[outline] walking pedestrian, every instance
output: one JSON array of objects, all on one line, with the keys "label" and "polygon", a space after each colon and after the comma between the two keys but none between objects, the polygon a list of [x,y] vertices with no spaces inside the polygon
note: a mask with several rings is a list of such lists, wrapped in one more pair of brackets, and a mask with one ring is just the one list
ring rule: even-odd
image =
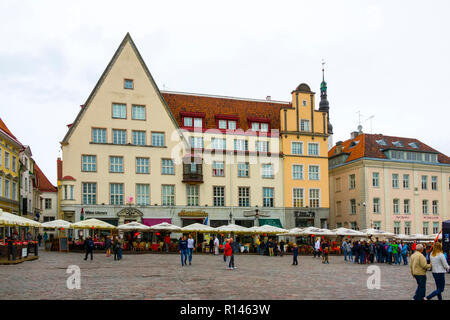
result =
[{"label": "walking pedestrian", "polygon": [[327,264],[329,264],[328,258],[329,252],[329,245],[327,240],[326,239],[322,242],[321,246],[322,252],[322,263]]},{"label": "walking pedestrian", "polygon": [[40,248],[41,245],[42,235],[39,233],[37,237],[38,241],[38,245]]},{"label": "walking pedestrian", "polygon": [[282,257],[284,253],[284,248],[285,244],[283,240],[281,240],[279,244],[280,248],[280,257]]},{"label": "walking pedestrian", "polygon": [[112,246],[113,250],[114,258],[115,261],[120,260],[119,257],[119,240],[120,240],[118,236],[114,236]]},{"label": "walking pedestrian", "polygon": [[369,261],[372,265],[374,262],[376,250],[375,244],[372,241],[369,245]]},{"label": "walking pedestrian", "polygon": [[238,243],[232,240],[234,239],[232,238],[229,239],[229,243],[230,245],[232,250],[231,252],[231,256],[230,260],[229,267],[233,269],[236,269],[234,262],[235,261],[235,257],[234,253],[239,251],[239,243]]},{"label": "walking pedestrian", "polygon": [[427,263],[426,259],[422,253],[423,249],[422,244],[416,244],[416,251],[411,257],[410,266],[411,274],[415,279],[417,283],[417,288],[414,296],[414,300],[423,300],[426,294],[426,271],[432,266]]},{"label": "walking pedestrian", "polygon": [[211,237],[209,241],[209,252],[210,254],[214,254],[214,239]]},{"label": "walking pedestrian", "polygon": [[261,243],[259,235],[256,240],[257,249],[257,253],[259,256],[260,252],[260,245]]},{"label": "walking pedestrian", "polygon": [[194,239],[193,239],[191,234],[189,234],[189,237],[187,241],[188,245],[188,251],[189,265],[191,265],[192,258],[192,254],[194,249],[194,245],[195,243]]},{"label": "walking pedestrian", "polygon": [[320,249],[321,247],[320,238],[317,238],[317,239],[314,246],[314,258],[316,258],[316,254],[320,259]]},{"label": "walking pedestrian", "polygon": [[230,244],[230,240],[228,239],[226,239],[224,249],[224,254],[226,265],[226,269],[228,270],[232,270],[231,265],[230,267],[232,253],[232,249]]},{"label": "walking pedestrian", "polygon": [[359,257],[360,247],[360,243],[359,241],[355,241],[353,245],[353,253],[355,257],[354,262],[354,263],[358,263],[359,264],[360,262]]},{"label": "walking pedestrian", "polygon": [[181,257],[181,262],[182,266],[186,265],[188,252],[188,241],[186,240],[186,236],[183,236],[181,240],[179,242],[179,250]]},{"label": "walking pedestrian", "polygon": [[445,273],[450,270],[447,260],[443,252],[441,243],[436,242],[433,247],[432,254],[431,252],[430,258],[432,270],[432,274],[434,278],[436,285],[436,290],[435,290],[424,299],[429,300],[436,296],[438,297],[438,300],[442,300],[442,293],[445,287]]},{"label": "walking pedestrian", "polygon": [[388,241],[387,246],[388,259],[387,262],[388,264],[392,265],[393,251],[393,245],[390,241],[389,243]]},{"label": "walking pedestrian", "polygon": [[406,243],[401,242],[401,248],[400,250],[401,256],[403,259],[404,265],[407,265],[408,263],[407,257],[408,251],[408,247]]},{"label": "walking pedestrian", "polygon": [[92,261],[93,259],[93,257],[94,243],[91,237],[92,236],[88,236],[86,240],[85,241],[84,245],[86,253],[85,256],[84,260],[87,260],[89,253]]},{"label": "walking pedestrian", "polygon": [[111,245],[112,245],[110,236],[107,236],[105,240],[106,257],[110,257],[111,255]]},{"label": "walking pedestrian", "polygon": [[294,244],[293,249],[293,261],[292,265],[298,265],[298,259],[297,261],[298,253],[298,249],[297,244]]},{"label": "walking pedestrian", "polygon": [[341,250],[344,256],[344,261],[347,261],[348,250],[349,246],[348,248],[348,243],[344,238],[344,240],[341,246]]},{"label": "walking pedestrian", "polygon": [[348,244],[348,251],[349,261],[353,262],[353,245],[349,239]]},{"label": "walking pedestrian", "polygon": [[219,241],[217,235],[216,236],[214,240],[214,243],[215,255],[218,255],[219,253]]},{"label": "walking pedestrian", "polygon": [[171,241],[171,239],[168,233],[167,233],[164,239],[165,250],[167,254],[168,252],[169,254],[169,248]]}]

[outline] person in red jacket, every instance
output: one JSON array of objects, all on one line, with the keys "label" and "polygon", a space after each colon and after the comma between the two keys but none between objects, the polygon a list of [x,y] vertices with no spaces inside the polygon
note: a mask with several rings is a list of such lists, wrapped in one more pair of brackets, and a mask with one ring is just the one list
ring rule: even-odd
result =
[{"label": "person in red jacket", "polygon": [[230,240],[228,239],[227,238],[224,250],[224,255],[226,259],[226,266],[227,270],[232,270],[232,267],[231,269],[230,264],[232,253],[232,249],[230,244]]}]

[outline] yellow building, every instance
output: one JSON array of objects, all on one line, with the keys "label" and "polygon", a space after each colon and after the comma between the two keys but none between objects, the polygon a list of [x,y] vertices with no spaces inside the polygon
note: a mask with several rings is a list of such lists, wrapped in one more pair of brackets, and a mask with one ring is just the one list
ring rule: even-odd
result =
[{"label": "yellow building", "polygon": [[0,209],[6,212],[18,214],[19,210],[19,180],[20,182],[19,173],[19,154],[23,147],[22,145],[9,130],[0,118]]},{"label": "yellow building", "polygon": [[328,161],[328,140],[333,130],[328,118],[328,112],[329,108],[326,93],[326,84],[324,80],[321,85],[321,100],[319,109],[315,110],[315,94],[307,84],[301,83],[292,93],[292,105],[282,108],[280,117],[281,125],[281,145],[283,157],[284,192],[286,211],[286,225],[293,227],[305,227],[309,226],[328,227],[329,206]]}]

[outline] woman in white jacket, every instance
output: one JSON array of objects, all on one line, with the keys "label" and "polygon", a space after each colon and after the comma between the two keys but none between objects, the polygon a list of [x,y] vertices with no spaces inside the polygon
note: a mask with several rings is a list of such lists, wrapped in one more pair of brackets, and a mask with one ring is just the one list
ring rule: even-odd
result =
[{"label": "woman in white jacket", "polygon": [[443,253],[442,247],[441,243],[437,242],[433,245],[433,250],[430,256],[430,260],[432,267],[432,273],[435,280],[436,285],[437,289],[427,296],[425,299],[428,300],[432,299],[434,296],[438,296],[438,300],[442,300],[442,295],[441,295],[444,290],[445,286],[445,273],[450,269],[444,254]]}]

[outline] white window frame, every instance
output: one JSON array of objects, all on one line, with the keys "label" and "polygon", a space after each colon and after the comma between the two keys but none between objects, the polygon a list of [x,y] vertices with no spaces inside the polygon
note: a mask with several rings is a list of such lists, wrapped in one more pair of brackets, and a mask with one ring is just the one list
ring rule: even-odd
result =
[{"label": "white window frame", "polygon": [[[314,143],[312,142],[308,142],[308,155],[313,156],[320,156],[320,144],[315,142]],[[312,146],[316,146],[317,148],[317,154],[311,153],[312,149],[310,147]]]},{"label": "white window frame", "polygon": [[[308,165],[308,179],[314,181],[320,181],[320,165],[314,164],[312,165]],[[310,174],[312,174],[311,169],[311,167],[317,167],[317,173],[314,172],[313,175]],[[315,175],[317,175],[317,178],[315,178],[314,179]],[[313,176],[313,178],[312,177],[310,176]]]},{"label": "white window frame", "polygon": [[[291,143],[291,153],[294,155],[303,155],[304,153],[304,144],[303,142],[293,141]],[[294,147],[294,145],[300,145],[300,147]],[[296,150],[300,150],[300,152],[295,152]]]},{"label": "white window frame", "polygon": [[[291,168],[292,176],[292,180],[304,180],[304,165],[302,164],[292,164]],[[297,167],[301,168],[301,176],[299,177],[296,176],[296,173],[299,173],[294,170],[295,167]]]},{"label": "white window frame", "polygon": [[303,208],[305,205],[305,195],[304,188],[292,188],[292,206],[296,208]]}]

